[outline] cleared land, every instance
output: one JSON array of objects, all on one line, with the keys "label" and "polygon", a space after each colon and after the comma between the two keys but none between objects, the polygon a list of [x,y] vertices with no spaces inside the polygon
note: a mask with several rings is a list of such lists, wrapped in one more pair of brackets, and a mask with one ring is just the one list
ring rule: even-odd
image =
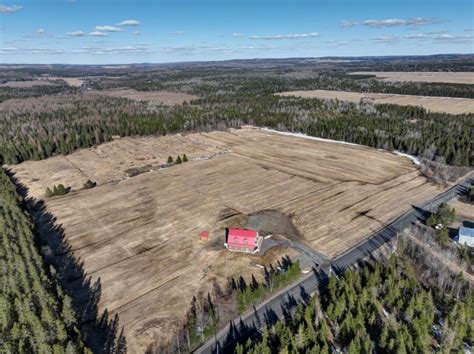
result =
[{"label": "cleared land", "polygon": [[56,83],[44,80],[31,80],[29,81],[11,81],[1,84],[0,83],[0,87],[21,88],[27,88],[37,86],[55,86],[58,84]]},{"label": "cleared land", "polygon": [[68,77],[55,77],[54,79],[62,80],[66,82],[68,85],[76,87],[80,87],[84,83],[84,79],[80,78]]},{"label": "cleared land", "polygon": [[278,95],[285,96],[294,96],[308,98],[331,99],[345,100],[352,102],[357,102],[364,101],[371,102],[375,104],[381,104],[385,103],[406,106],[420,106],[430,111],[454,114],[474,113],[474,99],[464,98],[435,97],[408,95],[387,94],[379,93],[364,93],[344,91],[320,90],[313,90],[309,91],[294,91],[278,93]]},{"label": "cleared land", "polygon": [[[243,226],[250,216],[265,210],[275,210],[292,223],[297,231],[286,237],[298,240],[331,257],[340,254],[412,206],[441,192],[422,176],[409,159],[367,147],[311,140],[256,129],[244,129],[224,132],[167,136],[162,138],[121,139],[93,149],[85,149],[66,157],[56,157],[43,161],[29,162],[11,167],[21,182],[30,187],[32,195],[41,195],[46,185],[61,182],[68,186],[78,186],[88,178],[99,181],[99,186],[90,190],[74,191],[65,196],[45,200],[47,208],[64,228],[66,237],[74,253],[93,280],[100,278],[102,286],[101,308],[120,315],[131,353],[142,351],[154,340],[167,341],[176,329],[178,319],[187,311],[192,296],[201,291],[207,291],[214,280],[224,284],[227,277],[257,271],[247,265],[252,261],[260,263],[270,262],[291,250],[276,249],[263,260],[258,257],[225,252],[222,247],[224,226]],[[179,165],[126,178],[130,165],[123,162],[131,159],[134,165],[148,165],[150,160],[138,160],[137,156],[155,155],[155,161],[162,162],[170,153],[171,145],[178,151],[199,159]],[[210,242],[197,241],[200,230],[210,230]],[[99,149],[108,153],[100,156]]]},{"label": "cleared land", "polygon": [[474,223],[474,204],[465,203],[458,200],[448,203],[453,207],[454,207],[456,211],[456,215],[459,217],[470,220]]},{"label": "cleared land", "polygon": [[138,101],[147,101],[151,103],[157,103],[167,105],[178,105],[198,98],[197,96],[181,93],[162,91],[155,91],[149,92],[141,91],[137,91],[133,89],[122,89],[120,90],[110,90],[90,91],[90,93],[110,96],[115,97],[121,97],[130,99]]},{"label": "cleared land", "polygon": [[449,83],[474,84],[474,72],[370,72],[364,71],[362,72],[355,72],[349,73],[355,75],[376,75],[377,79],[382,81],[397,82],[406,82],[404,81],[416,82]]}]

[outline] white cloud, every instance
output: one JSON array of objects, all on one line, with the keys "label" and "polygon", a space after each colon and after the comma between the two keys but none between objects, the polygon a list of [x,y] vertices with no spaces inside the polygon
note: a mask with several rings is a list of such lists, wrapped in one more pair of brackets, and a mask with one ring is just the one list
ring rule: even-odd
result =
[{"label": "white cloud", "polygon": [[350,43],[349,41],[331,40],[327,40],[325,43],[332,47],[339,47],[349,45]]},{"label": "white cloud", "polygon": [[82,37],[86,35],[86,33],[82,31],[75,31],[71,32],[68,32],[67,35],[73,37]]},{"label": "white cloud", "polygon": [[452,34],[447,31],[443,30],[444,31],[436,31],[421,33],[413,34],[404,36],[403,39],[410,40],[431,40],[435,43],[438,42],[438,43],[442,42],[448,44],[472,43],[474,36],[471,34]]},{"label": "white cloud", "polygon": [[133,34],[136,35],[141,35],[141,32],[139,31],[134,31]]},{"label": "white cloud", "polygon": [[405,26],[410,26],[414,27],[435,24],[446,22],[444,20],[428,17],[414,17],[416,18],[401,19],[397,18],[379,19],[369,19],[361,21],[355,20],[345,20],[340,22],[340,27],[346,28],[350,28],[357,25],[363,25],[374,28],[396,27]]},{"label": "white cloud", "polygon": [[40,29],[35,30],[35,34],[38,36],[44,36],[46,34],[46,30],[42,28],[38,28]]},{"label": "white cloud", "polygon": [[0,13],[7,14],[12,14],[17,12],[23,9],[23,6],[16,5],[8,6],[4,5],[0,5]]},{"label": "white cloud", "polygon": [[403,38],[406,39],[424,39],[428,36],[424,33],[416,33],[418,34],[413,34],[404,36]]},{"label": "white cloud", "polygon": [[344,28],[349,28],[359,24],[359,22],[357,21],[351,21],[343,20],[345,21],[341,21],[340,26]]},{"label": "white cloud", "polygon": [[292,34],[280,35],[259,36],[255,35],[249,37],[252,39],[263,40],[287,40],[300,39],[318,37],[320,33],[314,32],[309,33]]},{"label": "white cloud", "polygon": [[391,35],[388,35],[384,36],[378,37],[371,39],[374,41],[378,43],[391,43],[395,42],[399,40],[399,37]]},{"label": "white cloud", "polygon": [[438,34],[440,35],[435,35],[430,38],[432,38],[434,42],[445,42],[448,44],[470,43],[472,43],[474,36],[472,35],[466,35],[446,34]]},{"label": "white cloud", "polygon": [[232,37],[244,37],[245,35],[241,33],[234,33],[233,32]]},{"label": "white cloud", "polygon": [[136,45],[130,45],[119,47],[111,47],[101,46],[95,45],[82,47],[74,50],[73,51],[74,54],[85,53],[94,55],[117,54],[126,54],[130,55],[135,54],[147,54],[151,53],[147,47],[148,46],[141,44]]},{"label": "white cloud", "polygon": [[117,27],[111,26],[96,26],[95,29],[95,31],[106,32],[118,32],[122,31],[122,29]]},{"label": "white cloud", "polygon": [[362,24],[371,27],[376,27],[380,28],[381,27],[390,27],[401,26],[406,24],[406,21],[401,19],[392,19],[378,20],[370,19],[362,22]]},{"label": "white cloud", "polygon": [[136,26],[140,25],[140,22],[136,20],[125,20],[123,21],[119,23],[118,22],[118,26]]},{"label": "white cloud", "polygon": [[98,37],[102,37],[109,36],[105,33],[100,31],[92,31],[94,32],[90,32],[89,35],[92,36]]},{"label": "white cloud", "polygon": [[25,55],[36,54],[62,54],[65,52],[62,50],[50,48],[43,48],[39,47],[27,48],[5,47],[1,48],[0,49],[0,54],[18,55],[19,54]]},{"label": "white cloud", "polygon": [[418,18],[402,19],[398,19],[396,18],[379,20],[375,19],[371,19],[363,21],[362,24],[371,27],[380,28],[387,27],[410,26],[418,26],[429,25],[444,22],[440,20],[432,18],[416,17]]},{"label": "white cloud", "polygon": [[172,35],[183,35],[186,33],[183,31],[175,31],[170,33]]}]

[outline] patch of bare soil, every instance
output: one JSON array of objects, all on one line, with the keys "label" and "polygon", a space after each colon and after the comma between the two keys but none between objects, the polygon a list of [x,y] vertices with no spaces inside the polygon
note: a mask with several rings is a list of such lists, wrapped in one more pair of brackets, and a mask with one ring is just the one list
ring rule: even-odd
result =
[{"label": "patch of bare soil", "polygon": [[277,210],[262,210],[249,216],[245,227],[248,228],[257,230],[261,233],[270,234],[278,234],[283,235],[289,238],[294,240],[301,239],[301,236],[296,228],[293,224],[289,215],[282,213]]}]

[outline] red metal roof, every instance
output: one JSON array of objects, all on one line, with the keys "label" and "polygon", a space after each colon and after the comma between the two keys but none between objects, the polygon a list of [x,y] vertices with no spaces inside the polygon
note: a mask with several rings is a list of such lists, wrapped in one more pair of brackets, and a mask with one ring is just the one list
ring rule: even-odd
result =
[{"label": "red metal roof", "polygon": [[234,236],[252,238],[256,238],[257,236],[257,231],[248,229],[233,228],[229,228],[228,231],[228,235],[230,236]]},{"label": "red metal roof", "polygon": [[208,238],[209,234],[209,231],[201,231],[200,236],[202,238]]},{"label": "red metal roof", "polygon": [[253,230],[233,228],[229,228],[227,234],[227,238],[226,240],[227,244],[231,245],[235,247],[248,248],[252,248],[257,246],[256,238],[258,234],[257,231]]}]

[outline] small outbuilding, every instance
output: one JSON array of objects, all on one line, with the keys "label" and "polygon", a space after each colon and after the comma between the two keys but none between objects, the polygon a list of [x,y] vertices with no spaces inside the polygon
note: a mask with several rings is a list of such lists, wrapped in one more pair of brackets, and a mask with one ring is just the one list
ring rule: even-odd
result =
[{"label": "small outbuilding", "polygon": [[460,227],[458,235],[455,240],[460,244],[465,245],[472,247],[474,247],[474,229],[472,228],[464,227]]},{"label": "small outbuilding", "polygon": [[208,240],[209,236],[209,231],[204,231],[206,230],[202,231],[201,230],[200,236],[199,234],[201,240]]},{"label": "small outbuilding", "polygon": [[263,241],[263,237],[259,236],[258,232],[254,230],[235,228],[226,228],[225,235],[225,242],[224,246],[230,251],[244,252],[253,254],[259,252],[261,245]]}]

